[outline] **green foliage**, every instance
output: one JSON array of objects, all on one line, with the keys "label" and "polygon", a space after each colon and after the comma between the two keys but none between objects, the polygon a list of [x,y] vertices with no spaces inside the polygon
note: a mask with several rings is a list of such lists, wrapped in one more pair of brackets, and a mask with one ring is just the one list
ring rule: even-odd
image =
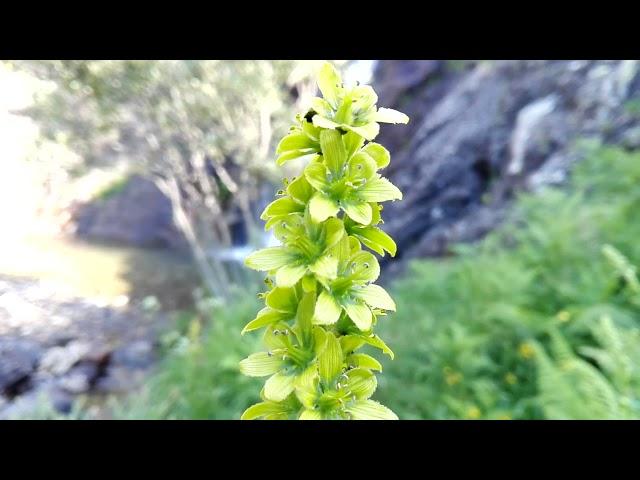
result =
[{"label": "green foliage", "polygon": [[[637,279],[633,265],[640,264],[640,250],[637,239],[640,234],[639,192],[640,155],[611,148],[594,149],[575,169],[573,184],[568,191],[549,190],[539,195],[524,195],[518,200],[511,220],[479,245],[460,247],[457,258],[414,262],[409,273],[393,289],[401,309],[379,329],[399,353],[399,360],[387,367],[380,399],[394,403],[400,416],[412,418],[624,418],[634,413],[624,406],[640,395],[635,382],[618,380],[635,356],[633,341],[623,349],[616,348],[615,337],[635,339],[639,332]],[[601,318],[608,318],[610,330],[605,336]],[[611,370],[604,365],[628,365]]]},{"label": "green foliage", "polygon": [[245,264],[255,270],[268,272],[267,283],[272,289],[263,295],[266,305],[244,329],[243,333],[265,328],[264,342],[268,350],[250,355],[240,363],[241,372],[250,377],[268,377],[261,393],[262,401],[243,412],[242,419],[396,419],[396,414],[370,398],[378,386],[373,370],[382,370],[378,360],[357,350],[368,344],[393,355],[382,340],[372,332],[378,318],[397,308],[384,288],[373,284],[381,272],[376,256],[362,249],[362,244],[383,255],[385,250],[395,255],[395,242],[376,226],[382,221],[378,202],[401,199],[402,193],[376,171],[389,165],[389,151],[372,141],[379,132],[378,122],[407,123],[408,117],[394,110],[376,107],[377,96],[370,86],[345,87],[337,71],[328,63],[319,72],[318,85],[324,98],[313,98],[311,111],[297,117],[297,123],[277,146],[278,164],[301,158],[310,160],[301,177],[286,182],[279,198],[266,207],[261,217],[283,245],[258,250],[247,257]]},{"label": "green foliage", "polygon": [[141,392],[113,405],[115,419],[224,419],[239,418],[242,413],[254,400],[255,392],[259,385],[258,380],[239,375],[238,362],[260,346],[258,339],[239,336],[237,330],[238,319],[249,318],[259,304],[255,298],[249,299],[245,297],[215,310],[207,323],[205,332],[202,332],[202,323],[192,316],[184,333],[172,332],[165,336],[166,355],[157,372],[147,383]]},{"label": "green foliage", "polygon": [[[591,152],[573,171],[573,185],[566,191],[549,190],[537,196],[526,195],[518,200],[511,220],[479,245],[460,247],[458,257],[415,262],[408,273],[392,287],[399,312],[378,325],[378,330],[398,354],[395,362],[381,361],[386,373],[379,380],[378,401],[392,405],[400,418],[521,419],[550,418],[638,418],[640,399],[640,320],[633,265],[640,265],[638,192],[631,180],[640,176],[640,154],[602,147]],[[205,331],[198,350],[173,348],[152,384],[152,394],[139,396],[139,412],[129,413],[129,418],[235,418],[253,402],[258,382],[238,374],[237,362],[258,348],[259,340],[249,335],[237,337],[237,322],[257,309],[257,302],[253,299],[235,302],[215,313],[213,325]],[[360,356],[356,359],[372,371],[381,368],[372,357]],[[171,390],[179,401],[167,403]]]}]

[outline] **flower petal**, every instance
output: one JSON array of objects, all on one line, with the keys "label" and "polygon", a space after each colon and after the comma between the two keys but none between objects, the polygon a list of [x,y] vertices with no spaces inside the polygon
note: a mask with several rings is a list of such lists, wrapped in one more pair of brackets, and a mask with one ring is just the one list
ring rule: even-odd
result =
[{"label": "flower petal", "polygon": [[395,311],[396,307],[395,303],[386,290],[378,285],[370,284],[359,288],[354,288],[351,292],[353,296],[366,302],[370,307],[388,310]]},{"label": "flower petal", "polygon": [[327,332],[326,344],[325,347],[318,357],[318,370],[320,377],[325,384],[328,385],[342,372],[343,360],[343,356],[339,341],[332,332]]},{"label": "flower petal", "polygon": [[380,202],[392,200],[402,200],[402,192],[386,178],[381,177],[379,178],[375,178],[369,181],[357,190],[358,197],[365,202]]},{"label": "flower petal", "polygon": [[267,352],[259,352],[251,355],[240,362],[240,371],[245,375],[253,377],[261,377],[271,375],[281,370],[284,364],[284,362],[280,356],[271,355]]},{"label": "flower petal", "polygon": [[375,375],[370,371],[363,368],[357,368],[349,371],[345,374],[348,378],[347,385],[350,391],[360,400],[368,399],[375,391],[377,387],[377,383]]},{"label": "flower petal", "polygon": [[332,64],[326,62],[321,68],[318,75],[318,86],[324,98],[332,105],[334,109],[337,108],[342,88],[342,81],[340,75]]},{"label": "flower petal", "polygon": [[279,268],[283,266],[291,263],[297,260],[298,256],[296,252],[286,247],[279,246],[277,247],[270,247],[256,251],[249,255],[245,260],[245,265],[252,269],[260,271],[267,271]]},{"label": "flower petal", "polygon": [[276,165],[281,166],[290,161],[296,160],[307,161],[311,161],[318,156],[315,150],[311,149],[306,149],[302,150],[294,150],[285,152],[279,155],[276,159]]},{"label": "flower petal", "polygon": [[392,256],[396,255],[397,247],[393,239],[387,234],[379,228],[371,226],[364,227],[366,228],[356,227],[351,229],[350,234],[354,235],[368,247],[380,254],[383,255],[385,250]]},{"label": "flower petal", "polygon": [[311,185],[303,175],[297,178],[290,183],[287,188],[287,193],[296,201],[302,204],[306,204],[310,199],[314,191]]},{"label": "flower petal", "polygon": [[314,324],[328,325],[336,323],[341,315],[342,308],[335,298],[330,293],[325,290],[324,289],[318,297],[316,304],[314,315]]},{"label": "flower petal", "polygon": [[320,143],[325,164],[330,171],[335,175],[342,171],[343,166],[347,159],[347,154],[341,133],[336,130],[323,130],[320,134]]},{"label": "flower petal", "polygon": [[309,203],[309,211],[312,218],[315,222],[322,222],[328,218],[335,216],[339,210],[339,204],[322,192],[316,192],[312,197]]},{"label": "flower petal", "polygon": [[337,274],[338,263],[338,259],[333,256],[329,256],[327,253],[316,260],[313,264],[309,265],[309,270],[319,277],[330,279],[336,278]]},{"label": "flower petal", "polygon": [[362,225],[369,225],[372,220],[372,210],[370,205],[364,201],[351,199],[346,199],[341,202],[341,207],[352,220]]},{"label": "flower petal", "polygon": [[357,127],[349,125],[341,125],[342,127],[355,133],[365,138],[366,140],[371,141],[378,135],[379,131],[379,124],[375,122],[370,122],[370,123]]},{"label": "flower petal", "polygon": [[322,420],[322,416],[320,412],[316,410],[312,410],[306,409],[299,415],[299,420]]},{"label": "flower petal", "polygon": [[356,420],[398,420],[397,415],[387,408],[379,403],[372,400],[361,400],[349,406],[344,410],[351,414],[352,418]]},{"label": "flower petal", "polygon": [[342,304],[348,316],[361,331],[368,331],[371,327],[373,319],[373,315],[369,307],[363,301],[355,301],[350,299],[343,302]]},{"label": "flower petal", "polygon": [[321,191],[325,189],[328,185],[328,177],[329,173],[324,164],[319,162],[315,162],[310,164],[305,168],[304,173],[305,177],[310,184],[317,190]]},{"label": "flower petal", "polygon": [[289,413],[289,409],[288,405],[280,403],[268,401],[264,401],[253,405],[246,409],[242,415],[240,420],[253,420],[262,417],[276,415],[285,415]]},{"label": "flower petal", "polygon": [[282,372],[278,372],[271,376],[266,382],[264,386],[264,391],[265,397],[269,400],[277,402],[282,401],[288,397],[294,390],[295,376],[286,374]]},{"label": "flower petal", "polygon": [[376,122],[390,123],[397,124],[407,124],[410,118],[405,114],[396,110],[387,108],[379,108],[374,118]]},{"label": "flower petal", "polygon": [[335,129],[340,127],[341,125],[337,123],[332,121],[325,117],[320,115],[321,114],[317,114],[313,116],[312,123],[316,126],[322,128],[331,129]]},{"label": "flower petal", "polygon": [[366,354],[358,353],[349,355],[348,360],[349,364],[358,367],[360,367],[372,370],[382,371],[382,366],[379,361],[372,357]]},{"label": "flower petal", "polygon": [[268,307],[266,307],[259,312],[255,319],[249,322],[242,330],[241,335],[278,322],[291,320],[292,316],[286,313],[274,310]]},{"label": "flower petal", "polygon": [[387,166],[390,162],[390,154],[388,150],[383,146],[374,142],[370,142],[361,150],[366,153],[376,162],[378,169],[381,169]]},{"label": "flower petal", "polygon": [[275,282],[278,287],[293,287],[303,277],[307,270],[307,265],[297,265],[293,264],[291,265],[286,265],[278,269],[276,273]]},{"label": "flower petal", "polygon": [[288,288],[276,287],[268,293],[266,297],[266,304],[273,309],[281,312],[290,314],[291,316],[295,315],[298,303],[297,293],[295,288]]}]

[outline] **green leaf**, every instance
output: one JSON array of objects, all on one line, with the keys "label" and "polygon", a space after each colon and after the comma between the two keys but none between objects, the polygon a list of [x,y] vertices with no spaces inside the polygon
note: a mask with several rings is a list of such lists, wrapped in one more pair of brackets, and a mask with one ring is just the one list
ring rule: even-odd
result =
[{"label": "green leaf", "polygon": [[347,378],[348,376],[347,385],[350,391],[356,396],[358,400],[362,400],[367,399],[372,396],[376,389],[377,383],[375,375],[368,370],[361,368],[357,368],[348,371],[346,374]]},{"label": "green leaf", "polygon": [[313,220],[316,222],[322,222],[328,218],[336,215],[339,210],[339,205],[332,199],[323,193],[321,192],[316,192],[311,199],[309,203],[309,211]]},{"label": "green leaf", "polygon": [[277,287],[291,287],[295,286],[298,281],[303,277],[307,270],[307,265],[300,265],[292,264],[290,265],[286,265],[279,268],[276,273],[275,280]]},{"label": "green leaf", "polygon": [[241,332],[241,335],[281,321],[286,321],[290,319],[291,315],[266,307],[259,312],[256,318],[248,323]]},{"label": "green leaf", "polygon": [[338,175],[342,170],[347,158],[346,150],[342,139],[342,135],[336,130],[323,130],[320,134],[320,143],[322,150],[324,161],[327,167],[334,175]]},{"label": "green leaf", "polygon": [[390,123],[395,124],[407,124],[409,121],[409,117],[405,114],[396,110],[387,108],[379,108],[376,113],[374,118],[376,122]]},{"label": "green leaf", "polygon": [[324,289],[318,297],[315,308],[314,319],[314,324],[328,325],[336,323],[341,315],[342,308],[335,298],[330,293],[325,290]]},{"label": "green leaf", "polygon": [[360,353],[353,353],[348,358],[348,362],[354,366],[373,370],[382,371],[382,365],[374,358],[366,354]]},{"label": "green leaf", "polygon": [[245,375],[253,377],[261,377],[271,375],[279,371],[283,367],[284,362],[280,356],[272,355],[266,352],[259,352],[251,355],[240,362],[240,371]]},{"label": "green leaf", "polygon": [[390,181],[383,177],[379,178],[375,178],[369,181],[357,190],[358,196],[361,200],[368,202],[380,202],[392,200],[402,200],[402,192],[394,185]]},{"label": "green leaf", "polygon": [[367,203],[363,201],[355,200],[351,199],[347,199],[342,201],[341,205],[346,214],[350,217],[353,221],[363,225],[370,225],[372,218],[372,211],[371,206]]},{"label": "green leaf", "polygon": [[361,331],[368,331],[371,327],[373,319],[373,315],[369,307],[364,302],[351,300],[352,299],[347,299],[342,302],[342,304],[348,316]]},{"label": "green leaf", "polygon": [[295,376],[286,374],[282,372],[278,372],[271,376],[266,382],[264,386],[264,391],[265,397],[269,400],[278,402],[282,401],[290,395],[294,391]]},{"label": "green leaf", "polygon": [[284,313],[295,314],[298,304],[298,298],[295,288],[290,288],[276,287],[268,293],[266,297],[266,304],[273,309]]},{"label": "green leaf", "polygon": [[366,153],[374,160],[376,164],[378,169],[386,168],[390,162],[390,154],[388,150],[383,146],[374,142],[370,142],[361,150]]},{"label": "green leaf", "polygon": [[298,254],[290,249],[285,247],[280,246],[278,247],[270,247],[256,251],[249,255],[245,260],[245,265],[252,269],[260,271],[268,271],[273,270],[294,262],[298,259]]},{"label": "green leaf", "polygon": [[371,307],[394,311],[396,310],[396,304],[384,288],[374,284],[370,284],[365,286],[353,288],[350,293],[357,298],[363,300]]},{"label": "green leaf", "polygon": [[323,97],[329,102],[334,109],[337,108],[342,89],[342,81],[340,76],[334,66],[327,62],[322,66],[318,75],[318,87],[322,93]]},{"label": "green leaf", "polygon": [[308,164],[304,171],[305,177],[310,184],[317,190],[322,191],[326,189],[329,184],[327,180],[329,173],[324,164],[319,162]]},{"label": "green leaf", "polygon": [[338,339],[334,336],[332,332],[327,332],[326,343],[325,347],[318,357],[318,369],[320,377],[325,384],[328,385],[342,372],[343,360],[342,351]]},{"label": "green leaf", "polygon": [[323,419],[321,414],[319,411],[306,409],[299,415],[299,420],[321,420]]},{"label": "green leaf", "polygon": [[349,406],[344,410],[350,414],[354,420],[399,420],[396,414],[386,407],[372,400],[361,400]]}]

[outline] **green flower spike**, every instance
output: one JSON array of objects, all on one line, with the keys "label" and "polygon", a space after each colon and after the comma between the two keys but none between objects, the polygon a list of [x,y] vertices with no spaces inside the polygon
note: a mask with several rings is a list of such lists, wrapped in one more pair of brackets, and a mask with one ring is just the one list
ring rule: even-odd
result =
[{"label": "green flower spike", "polygon": [[248,376],[268,377],[260,395],[263,401],[248,408],[241,419],[298,419],[311,420],[334,419],[398,419],[392,411],[370,398],[378,387],[374,371],[383,371],[380,362],[360,349],[370,345],[393,358],[393,352],[373,331],[379,317],[397,309],[394,301],[382,287],[374,284],[380,273],[378,261],[365,247],[381,255],[397,253],[395,242],[377,226],[382,224],[379,202],[401,200],[402,193],[378,172],[389,164],[390,156],[386,148],[372,141],[380,130],[377,122],[407,123],[408,118],[400,112],[376,107],[377,96],[370,86],[345,87],[334,68],[327,63],[320,72],[318,84],[324,98],[316,98],[307,114],[296,116],[297,123],[278,145],[276,162],[280,165],[295,159],[305,159],[309,162],[301,176],[286,182],[286,188],[261,214],[266,230],[271,230],[282,245],[255,251],[244,262],[252,269],[267,272],[271,290],[263,295],[266,305],[243,329],[242,334],[265,328],[264,342],[269,350],[251,355],[240,363],[240,371]]}]

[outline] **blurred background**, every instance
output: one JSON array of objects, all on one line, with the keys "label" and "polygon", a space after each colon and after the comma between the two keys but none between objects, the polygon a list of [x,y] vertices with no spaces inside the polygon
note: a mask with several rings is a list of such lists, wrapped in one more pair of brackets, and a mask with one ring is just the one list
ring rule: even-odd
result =
[{"label": "blurred background", "polygon": [[[260,347],[260,334],[239,334],[259,309],[263,278],[241,264],[248,252],[273,243],[258,215],[280,187],[282,177],[298,174],[301,164],[274,165],[274,146],[316,93],[315,77],[320,61],[1,61],[0,66],[0,418],[90,419],[237,419],[245,408],[258,400],[261,381],[240,375],[237,362]],[[379,95],[378,105],[402,110],[412,118],[408,126],[383,125],[378,141],[391,151],[392,161],[385,174],[404,191],[404,200],[385,207],[385,230],[397,240],[399,255],[382,259],[382,282],[395,297],[399,312],[382,320],[378,331],[395,352],[395,361],[379,357],[384,367],[375,397],[405,419],[580,419],[640,417],[640,163],[640,61],[631,61],[343,60],[334,62],[348,82],[371,83]]]}]

